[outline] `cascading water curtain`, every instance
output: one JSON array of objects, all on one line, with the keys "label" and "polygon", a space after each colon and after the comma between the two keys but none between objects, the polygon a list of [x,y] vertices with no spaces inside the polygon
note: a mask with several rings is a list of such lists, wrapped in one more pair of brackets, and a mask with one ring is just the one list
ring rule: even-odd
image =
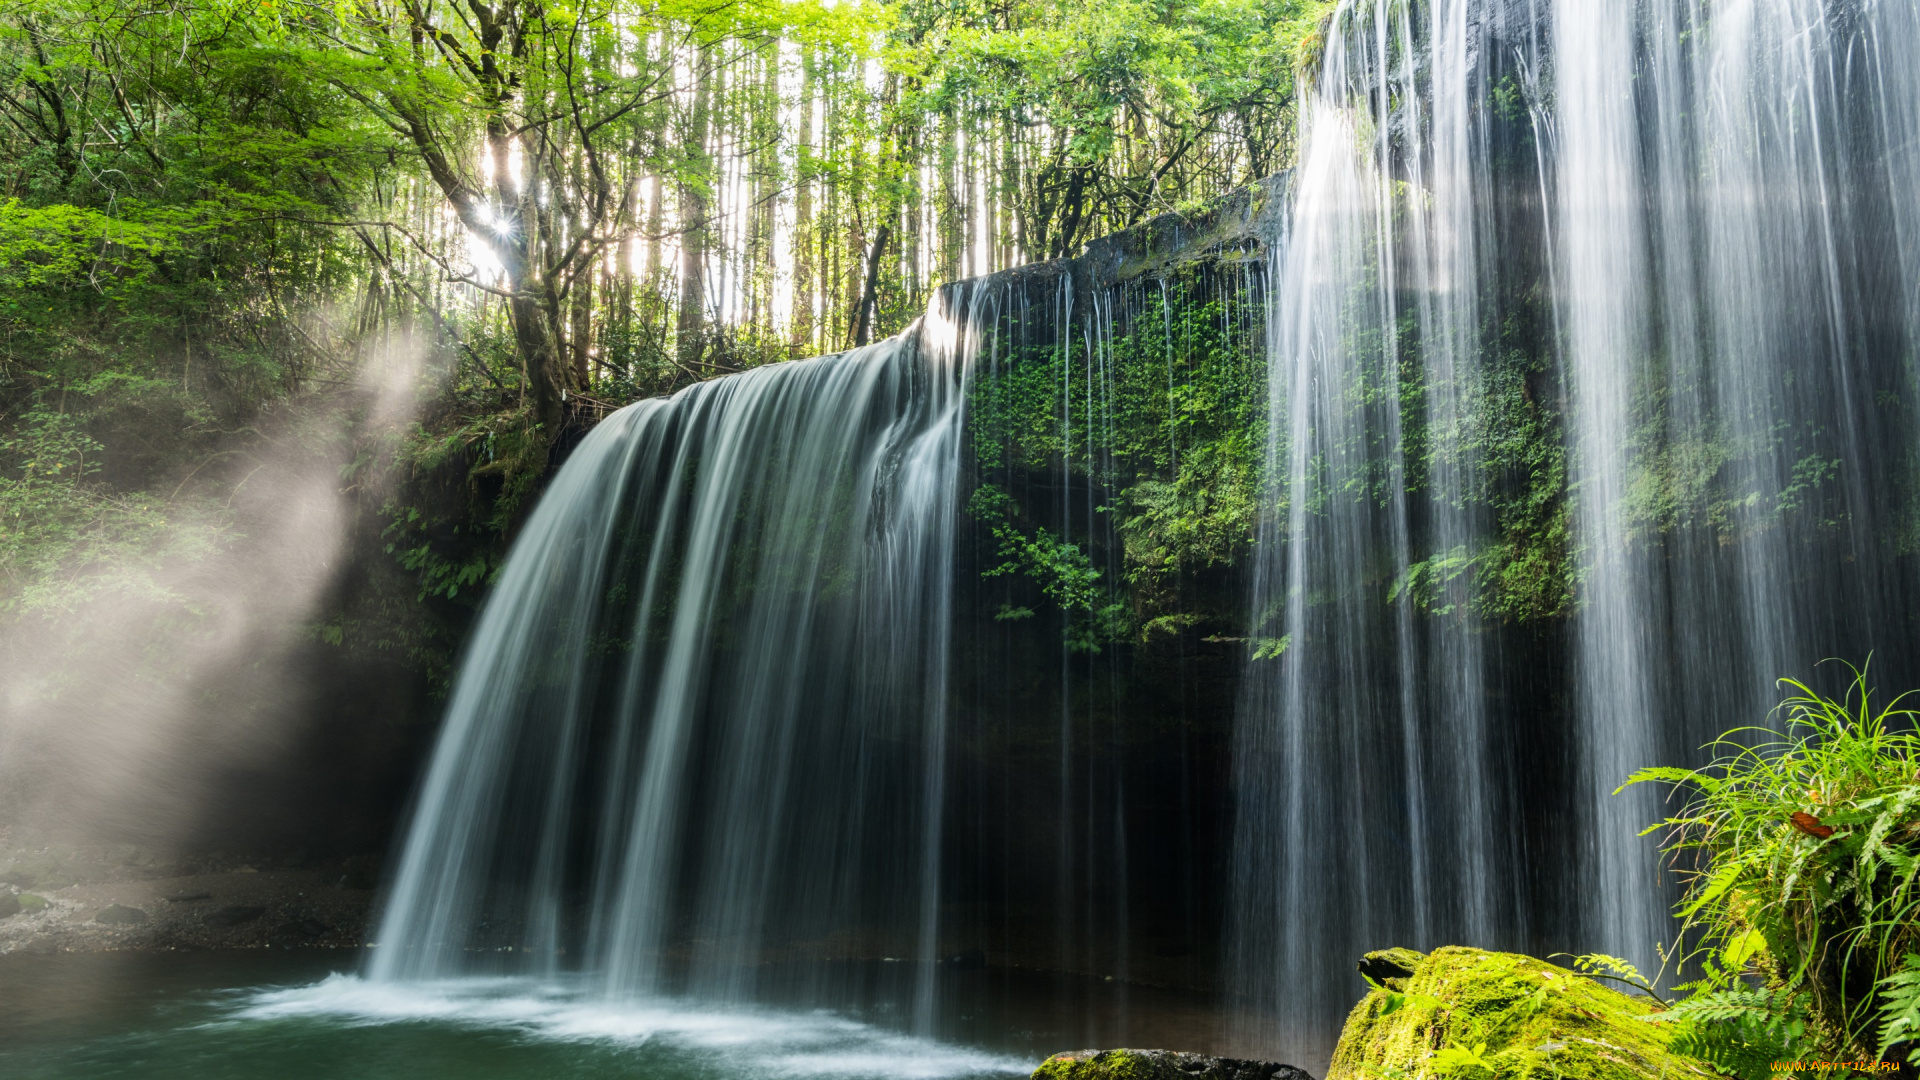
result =
[{"label": "cascading water curtain", "polygon": [[1429,0],[1350,0],[1331,19],[1315,91],[1302,105],[1303,141],[1269,315],[1272,422],[1250,670],[1238,734],[1236,851],[1230,982],[1256,1013],[1248,1039],[1305,1063],[1323,1059],[1361,984],[1352,962],[1370,948],[1456,944],[1625,955],[1653,973],[1672,895],[1645,827],[1661,809],[1650,790],[1611,794],[1637,767],[1702,760],[1717,733],[1766,721],[1779,675],[1811,676],[1822,657],[1873,658],[1882,685],[1912,686],[1920,674],[1914,610],[1920,483],[1915,374],[1920,312],[1920,8],[1906,0]]},{"label": "cascading water curtain", "polygon": [[1477,281],[1488,241],[1478,219],[1486,181],[1473,114],[1477,94],[1465,2],[1421,5],[1380,2],[1344,6],[1330,24],[1318,87],[1303,106],[1304,146],[1293,180],[1290,232],[1276,246],[1275,289],[1269,319],[1272,418],[1268,473],[1275,504],[1263,523],[1256,581],[1256,647],[1236,759],[1240,812],[1235,873],[1244,897],[1234,913],[1239,988],[1285,1017],[1284,1043],[1324,1056],[1331,1021],[1350,1004],[1353,959],[1384,944],[1487,938],[1512,905],[1496,894],[1508,855],[1486,822],[1498,799],[1484,733],[1484,662],[1477,610],[1465,594],[1472,544],[1487,524],[1465,495],[1478,481],[1479,463],[1464,427],[1475,419],[1483,316]]},{"label": "cascading water curtain", "polygon": [[859,990],[829,982],[874,977],[806,961],[851,953],[919,957],[889,997],[913,1000],[921,1026],[931,1025],[945,784],[947,677],[959,444],[972,333],[964,292],[901,337],[836,356],[763,368],[619,411],[592,431],[556,479],[506,563],[461,670],[380,927],[369,975],[392,980],[493,972],[552,975],[569,971],[610,995],[688,991],[725,1000],[750,1000],[792,970],[781,990],[827,1002]]},{"label": "cascading water curtain", "polygon": [[1700,744],[1735,726],[1765,724],[1779,676],[1809,677],[1822,658],[1875,659],[1882,676],[1905,688],[1914,677],[1910,519],[1913,504],[1915,299],[1920,289],[1915,207],[1920,106],[1920,11],[1909,3],[1761,0],[1621,6],[1590,0],[1556,0],[1553,37],[1586,44],[1554,53],[1562,333],[1572,392],[1581,532],[1591,569],[1579,632],[1579,699],[1592,808],[1587,848],[1594,942],[1652,969],[1665,925],[1648,844],[1630,838],[1660,811],[1649,790],[1636,797],[1606,795],[1635,767],[1698,757]]},{"label": "cascading water curtain", "polygon": [[1575,800],[1584,815],[1574,865],[1596,873],[1587,928],[1595,950],[1626,956],[1645,968],[1663,928],[1652,853],[1635,835],[1658,816],[1651,789],[1615,799],[1610,792],[1637,768],[1656,763],[1654,698],[1650,682],[1654,627],[1650,546],[1629,541],[1626,515],[1636,379],[1649,358],[1647,209],[1639,187],[1639,139],[1633,85],[1636,60],[1634,5],[1562,0],[1553,9],[1554,41],[1579,41],[1582,47],[1554,51],[1555,105],[1555,259],[1564,368],[1572,392],[1573,486],[1580,539],[1589,557],[1583,609],[1576,622],[1580,756],[1586,768]]}]

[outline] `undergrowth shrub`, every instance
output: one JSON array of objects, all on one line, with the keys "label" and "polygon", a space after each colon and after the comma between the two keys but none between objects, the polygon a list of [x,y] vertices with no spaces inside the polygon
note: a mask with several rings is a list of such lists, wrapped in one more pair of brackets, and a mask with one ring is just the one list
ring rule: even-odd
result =
[{"label": "undergrowth shrub", "polygon": [[[1712,744],[1720,756],[1704,769],[1652,768],[1637,772],[1627,783],[1668,783],[1686,800],[1680,812],[1647,830],[1666,830],[1664,849],[1686,881],[1680,942],[1670,959],[1700,973],[1660,1020],[1680,1025],[1674,1048],[1708,1061],[1732,1076],[1765,1077],[1774,1061],[1892,1059],[1920,1064],[1920,797],[1920,739],[1905,694],[1877,707],[1864,669],[1850,668],[1854,677],[1842,698],[1826,697],[1795,680],[1780,681],[1791,692],[1780,707],[1785,734],[1768,729],[1736,729]],[[1739,741],[1757,731],[1761,740],[1751,746]]]}]

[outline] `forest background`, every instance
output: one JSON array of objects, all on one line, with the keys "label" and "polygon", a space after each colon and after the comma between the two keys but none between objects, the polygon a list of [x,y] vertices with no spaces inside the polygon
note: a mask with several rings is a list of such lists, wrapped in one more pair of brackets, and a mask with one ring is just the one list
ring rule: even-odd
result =
[{"label": "forest background", "polygon": [[[728,372],[839,350],[904,328],[941,283],[1078,252],[1088,240],[1165,212],[1196,207],[1287,165],[1295,136],[1292,101],[1330,0],[883,0],[589,0],[585,2],[29,0],[0,8],[0,828],[173,835],[223,790],[221,835],[242,846],[278,827],[249,810],[267,788],[329,783],[305,801],[338,809],[357,804],[341,777],[387,790],[405,779],[352,767],[359,757],[407,763],[437,713],[458,644],[534,495],[577,436],[610,408]],[[333,830],[346,848],[376,842],[388,819],[377,813]],[[330,771],[262,764],[331,756]]]}]

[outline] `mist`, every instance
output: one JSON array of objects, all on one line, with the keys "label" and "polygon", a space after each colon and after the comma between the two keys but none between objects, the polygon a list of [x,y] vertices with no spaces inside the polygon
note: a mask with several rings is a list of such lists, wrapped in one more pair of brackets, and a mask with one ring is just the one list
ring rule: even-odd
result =
[{"label": "mist", "polygon": [[336,854],[381,845],[406,761],[412,698],[404,680],[342,647],[336,609],[358,561],[387,557],[378,544],[385,493],[366,459],[405,435],[420,389],[435,378],[416,343],[403,341],[377,351],[330,392],[302,395],[252,419],[202,459],[180,467],[133,523],[108,521],[126,535],[99,556],[25,589],[0,619],[0,859],[132,863],[152,871],[245,858],[255,851]]}]

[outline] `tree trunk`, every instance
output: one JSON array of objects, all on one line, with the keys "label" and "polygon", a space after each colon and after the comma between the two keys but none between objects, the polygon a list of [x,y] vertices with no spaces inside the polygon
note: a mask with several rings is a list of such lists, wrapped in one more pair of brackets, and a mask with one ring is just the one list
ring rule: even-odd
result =
[{"label": "tree trunk", "polygon": [[795,352],[802,356],[814,353],[814,307],[815,269],[812,246],[813,234],[814,185],[812,174],[814,97],[816,92],[814,55],[809,48],[802,55],[802,86],[799,105],[795,225],[792,242],[794,277],[792,290],[791,337]]},{"label": "tree trunk", "polygon": [[883,223],[877,231],[867,262],[864,288],[853,319],[852,336],[854,346],[866,345],[870,339],[872,323],[877,297],[877,278],[884,253],[891,239],[889,226]]},{"label": "tree trunk", "polygon": [[712,161],[708,146],[714,58],[712,46],[701,47],[695,64],[695,92],[683,147],[687,168],[680,189],[681,261],[680,290],[676,324],[676,352],[682,367],[691,367],[700,360],[705,344],[706,266],[709,243],[709,209],[712,181]]},{"label": "tree trunk", "polygon": [[569,338],[572,368],[572,385],[583,390],[592,385],[589,363],[591,343],[591,307],[599,269],[597,265],[586,268],[574,280],[570,301]]}]

